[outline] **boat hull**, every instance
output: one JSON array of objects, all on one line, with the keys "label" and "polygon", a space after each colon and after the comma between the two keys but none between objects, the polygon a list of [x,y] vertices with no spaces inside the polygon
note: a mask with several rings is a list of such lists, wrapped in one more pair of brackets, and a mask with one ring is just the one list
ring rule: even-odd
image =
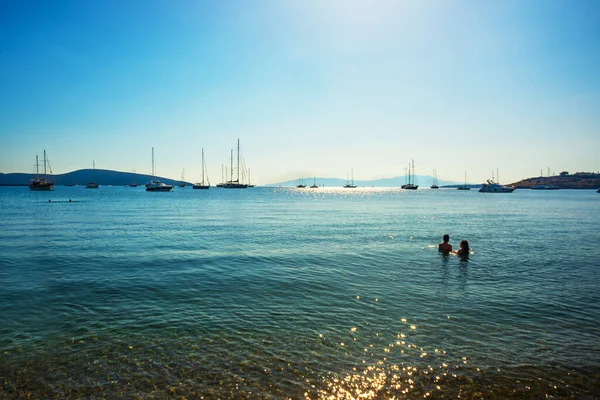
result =
[{"label": "boat hull", "polygon": [[173,187],[171,186],[164,186],[162,187],[148,187],[147,186],[146,191],[151,192],[168,192],[172,191]]},{"label": "boat hull", "polygon": [[192,187],[193,189],[208,190],[210,187],[210,185],[193,185]]},{"label": "boat hull", "polygon": [[54,189],[54,182],[34,182],[29,185],[29,189],[33,191],[50,191]]},{"label": "boat hull", "polygon": [[484,193],[511,193],[516,189],[512,188],[504,187],[496,188],[498,187],[490,188],[488,187],[484,187],[480,189],[479,192]]}]

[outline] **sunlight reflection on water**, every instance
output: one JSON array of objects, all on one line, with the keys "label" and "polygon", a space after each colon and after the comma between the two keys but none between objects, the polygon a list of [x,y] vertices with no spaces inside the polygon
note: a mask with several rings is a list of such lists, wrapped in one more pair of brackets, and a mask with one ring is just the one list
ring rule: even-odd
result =
[{"label": "sunlight reflection on water", "polygon": [[[67,195],[78,202],[50,204],[19,188],[1,188],[0,202],[3,206],[0,281],[0,378],[0,397],[172,397],[305,398],[410,397],[529,397],[593,395],[598,387],[586,382],[599,382],[597,324],[600,314],[597,260],[600,250],[588,244],[599,242],[600,205],[582,192],[542,194],[516,191],[508,197],[487,197],[447,190],[411,192],[378,188],[260,189],[234,193],[216,190],[200,195],[190,190],[156,197],[135,189],[103,188],[93,194],[73,187]],[[437,254],[437,242],[449,231],[452,243],[467,237],[473,247],[468,260]],[[559,230],[574,245],[567,254],[555,251],[553,239]],[[568,219],[554,212],[558,207],[569,207]]]}]

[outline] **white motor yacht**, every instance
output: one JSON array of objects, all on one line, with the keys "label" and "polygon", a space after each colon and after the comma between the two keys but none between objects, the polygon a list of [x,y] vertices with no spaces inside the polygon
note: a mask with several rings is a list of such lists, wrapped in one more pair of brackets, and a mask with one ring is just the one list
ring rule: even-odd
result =
[{"label": "white motor yacht", "polygon": [[152,175],[153,179],[146,183],[146,191],[159,192],[169,192],[173,189],[173,185],[168,185],[164,183],[159,180],[154,178],[154,149],[152,146]]},{"label": "white motor yacht", "polygon": [[146,191],[154,191],[167,192],[172,190],[173,186],[172,185],[168,185],[158,180],[150,180],[146,185]]},{"label": "white motor yacht", "polygon": [[516,189],[511,187],[501,185],[501,184],[497,183],[492,180],[488,179],[486,184],[485,182],[482,187],[479,191],[479,192],[490,193],[510,193],[512,192]]}]

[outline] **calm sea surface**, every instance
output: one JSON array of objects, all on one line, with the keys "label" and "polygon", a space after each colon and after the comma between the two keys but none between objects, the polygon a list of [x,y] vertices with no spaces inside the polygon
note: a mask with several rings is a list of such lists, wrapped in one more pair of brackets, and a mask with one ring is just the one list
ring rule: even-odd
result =
[{"label": "calm sea surface", "polygon": [[[600,195],[594,191],[516,191],[511,194],[487,194],[452,190],[344,189],[301,189],[255,188],[244,190],[175,188],[172,193],[147,193],[144,188],[102,187],[96,191],[77,187],[58,187],[52,192],[31,192],[25,187],[0,187],[0,398],[69,398],[369,398],[471,398],[478,397],[565,398],[595,398],[600,396]],[[438,254],[436,245],[447,232],[456,249],[461,239],[468,239],[473,250],[468,260]]]}]

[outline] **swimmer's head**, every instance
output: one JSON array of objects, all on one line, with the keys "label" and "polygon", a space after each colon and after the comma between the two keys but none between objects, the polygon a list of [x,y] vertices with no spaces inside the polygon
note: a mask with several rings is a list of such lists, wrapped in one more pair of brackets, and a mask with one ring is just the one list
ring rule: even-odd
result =
[{"label": "swimmer's head", "polygon": [[444,243],[448,243],[449,241],[449,235],[447,234],[446,233],[443,237],[443,239]]},{"label": "swimmer's head", "polygon": [[464,250],[469,250],[469,244],[467,240],[462,240],[460,243],[460,248]]}]

